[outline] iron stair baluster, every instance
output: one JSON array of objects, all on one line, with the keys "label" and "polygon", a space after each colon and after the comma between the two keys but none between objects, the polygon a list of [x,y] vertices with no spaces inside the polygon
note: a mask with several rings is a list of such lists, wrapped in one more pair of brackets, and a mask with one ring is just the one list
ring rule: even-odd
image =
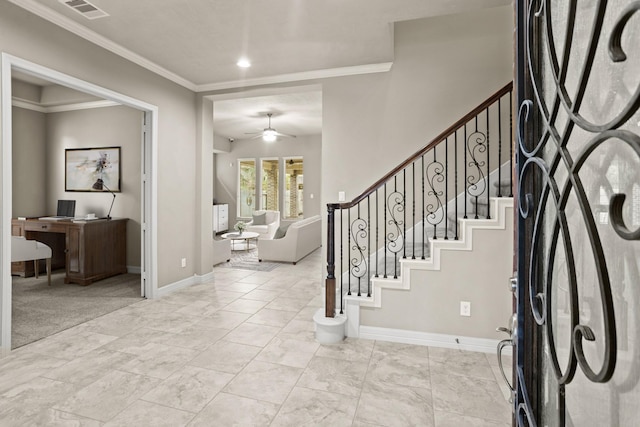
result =
[{"label": "iron stair baluster", "polygon": [[384,209],[384,234],[385,238],[384,245],[384,273],[383,278],[387,278],[387,237],[388,239],[387,230],[387,202],[388,204],[387,195],[387,185],[385,181],[384,188],[384,204],[385,202]]},{"label": "iron stair baluster", "polygon": [[415,227],[416,223],[415,212],[415,162],[412,162],[412,226],[412,242],[413,240],[412,249],[412,259],[416,260],[415,259]]},{"label": "iron stair baluster", "polygon": [[[475,214],[474,219],[478,219],[478,195],[476,192],[475,199]],[[475,132],[477,135],[478,131],[478,117],[476,114],[475,121]],[[476,158],[474,157],[474,165],[479,169],[479,165]],[[477,180],[476,183],[477,185]]]},{"label": "iron stair baluster", "polygon": [[[491,220],[490,213],[490,135],[489,112],[489,107],[487,107],[486,112],[486,126],[487,148],[487,165],[486,186],[487,208],[487,213],[486,218]],[[477,213],[477,207],[476,210]]]},{"label": "iron stair baluster", "polygon": [[[358,235],[359,234],[355,234],[354,237],[354,244],[356,249],[361,253],[361,248],[359,243],[357,239]],[[358,291],[357,296],[360,297],[361,295],[361,283],[362,275],[358,276]],[[361,203],[358,203],[357,208],[357,220],[361,220],[361,214],[360,209]]]},{"label": "iron stair baluster", "polygon": [[449,220],[448,215],[448,181],[449,177],[448,172],[448,136],[445,140],[445,193],[444,206],[445,212],[444,216],[445,222],[445,235],[444,240],[449,240],[448,233],[448,224]]},{"label": "iron stair baluster", "polygon": [[422,227],[422,259],[425,260],[425,239],[426,233],[425,222],[425,174],[424,159],[424,155],[421,156],[422,168],[421,178],[422,184],[422,199],[421,197],[422,213],[421,221]]},{"label": "iron stair baluster", "polygon": [[467,220],[467,184],[468,180],[467,171],[467,151],[466,147],[467,141],[467,126],[465,123],[464,128],[464,146],[465,144],[464,151],[464,214],[463,218]]},{"label": "iron stair baluster", "polygon": [[[344,270],[343,259],[344,259],[343,255],[344,237],[343,238],[344,230],[343,221],[344,215],[344,211],[342,208],[340,211],[340,229],[341,251],[341,255],[340,253],[341,261],[340,275],[341,281],[341,290],[343,286]],[[349,286],[347,295],[351,295],[351,290]]]},{"label": "iron stair baluster", "polygon": [[369,269],[371,254],[370,236],[371,230],[371,215],[370,196],[367,196],[367,267],[368,265],[367,272],[367,297],[371,297],[371,275]]},{"label": "iron stair baluster", "polygon": [[376,263],[375,278],[379,277],[378,271],[379,261],[379,256],[378,258],[379,252],[379,206],[378,193],[378,189],[375,190],[376,200],[375,204],[376,208],[376,249],[375,253],[376,257]]},{"label": "iron stair baluster", "polygon": [[[405,203],[405,208],[406,206],[406,168],[404,168],[403,171],[403,200]],[[405,242],[406,242],[406,209],[404,209],[403,212],[403,238]],[[403,259],[406,259],[406,243],[403,246]]]},{"label": "iron stair baluster", "polygon": [[459,205],[458,198],[458,130],[456,130],[454,134],[454,169],[455,169],[454,173],[455,183],[454,188],[455,188],[454,192],[455,196],[455,240],[459,240],[458,229],[458,203]]},{"label": "iron stair baluster", "polygon": [[502,136],[501,138],[502,133],[501,128],[501,97],[498,101],[498,197],[502,197],[502,188],[501,171],[502,161],[501,163],[502,143]]},{"label": "iron stair baluster", "polygon": [[351,275],[352,277],[351,270],[351,234],[350,230],[351,228],[351,210],[350,207],[347,211],[347,221],[349,229],[349,231],[347,234],[347,246],[348,268],[348,295],[351,295]]}]

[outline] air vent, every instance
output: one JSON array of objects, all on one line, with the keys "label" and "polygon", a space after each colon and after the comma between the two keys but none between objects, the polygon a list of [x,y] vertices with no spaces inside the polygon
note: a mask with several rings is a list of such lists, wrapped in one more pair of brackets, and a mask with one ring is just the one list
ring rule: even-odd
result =
[{"label": "air vent", "polygon": [[64,4],[82,15],[88,19],[95,19],[104,17],[109,16],[108,14],[94,5],[85,0],[59,0],[59,2]]}]

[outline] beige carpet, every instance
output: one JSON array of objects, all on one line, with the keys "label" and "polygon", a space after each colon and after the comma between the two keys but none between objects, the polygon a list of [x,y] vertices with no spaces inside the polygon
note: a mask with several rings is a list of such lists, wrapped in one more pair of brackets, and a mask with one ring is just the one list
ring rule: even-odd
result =
[{"label": "beige carpet", "polygon": [[39,279],[13,277],[12,318],[12,348],[16,348],[50,335],[140,301],[140,274],[124,274],[105,279],[86,286],[71,284],[64,284],[64,270],[52,273],[52,285],[48,287],[46,274],[40,275]]}]

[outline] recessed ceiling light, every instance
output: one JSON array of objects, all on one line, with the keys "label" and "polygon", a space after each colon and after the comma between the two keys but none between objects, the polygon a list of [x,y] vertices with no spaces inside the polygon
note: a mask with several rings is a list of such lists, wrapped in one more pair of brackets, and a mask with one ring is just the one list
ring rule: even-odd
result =
[{"label": "recessed ceiling light", "polygon": [[242,68],[248,68],[252,65],[251,64],[249,60],[245,58],[242,58],[238,60],[237,65],[238,66]]}]

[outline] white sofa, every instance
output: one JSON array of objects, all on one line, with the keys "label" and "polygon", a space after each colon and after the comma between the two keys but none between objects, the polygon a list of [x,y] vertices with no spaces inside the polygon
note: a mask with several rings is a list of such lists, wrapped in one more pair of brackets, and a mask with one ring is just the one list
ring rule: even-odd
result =
[{"label": "white sofa", "polygon": [[288,228],[284,237],[277,239],[258,241],[258,260],[291,262],[295,265],[298,261],[321,246],[321,220],[319,214],[312,217],[292,223]]},{"label": "white sofa", "polygon": [[221,240],[213,239],[213,266],[224,262],[228,262],[231,257],[231,241],[227,239],[219,239]]},{"label": "white sofa", "polygon": [[280,225],[280,212],[271,210],[257,210],[252,214],[257,215],[265,213],[265,225],[255,225],[253,219],[247,223],[246,231],[257,232],[259,235],[258,239],[272,239]]}]

